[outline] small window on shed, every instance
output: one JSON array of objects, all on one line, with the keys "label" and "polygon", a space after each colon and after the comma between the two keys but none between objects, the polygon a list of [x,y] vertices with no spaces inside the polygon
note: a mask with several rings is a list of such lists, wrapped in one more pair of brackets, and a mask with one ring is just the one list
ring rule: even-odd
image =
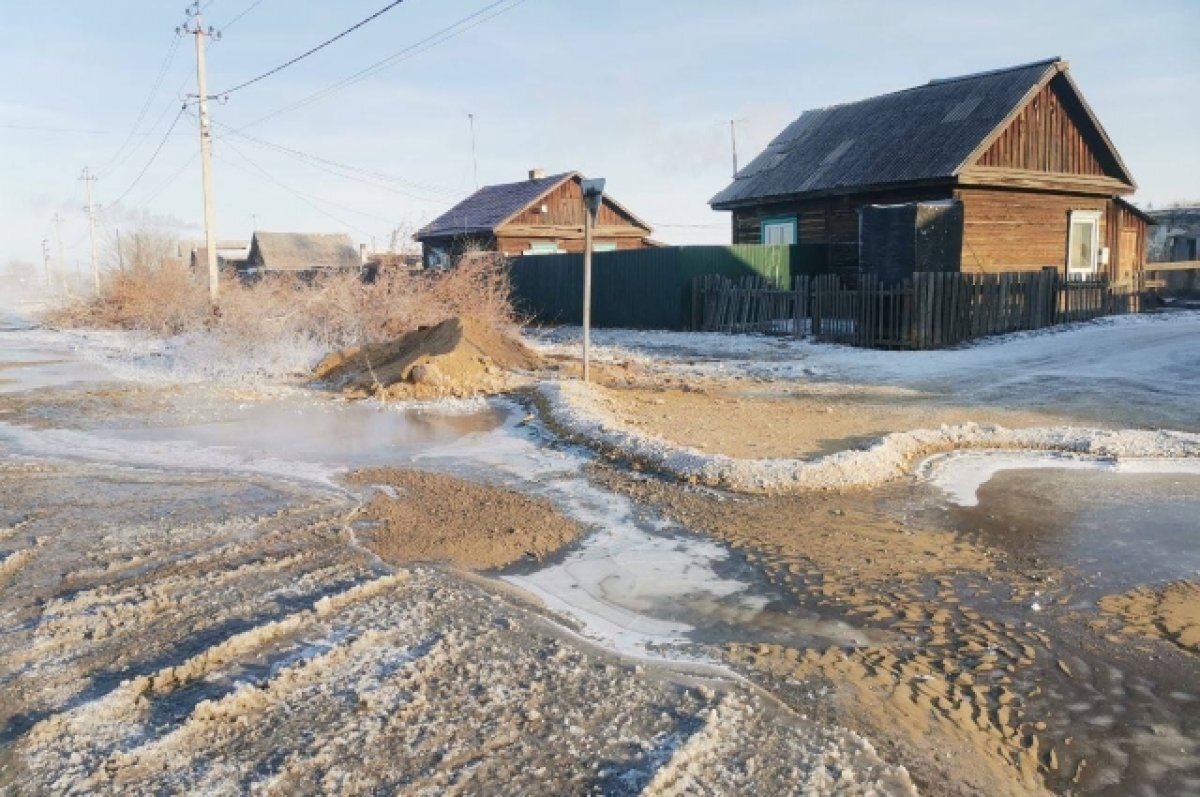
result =
[{"label": "small window on shed", "polygon": [[614,242],[594,242],[592,248],[594,252],[608,252],[617,250],[617,244]]}]

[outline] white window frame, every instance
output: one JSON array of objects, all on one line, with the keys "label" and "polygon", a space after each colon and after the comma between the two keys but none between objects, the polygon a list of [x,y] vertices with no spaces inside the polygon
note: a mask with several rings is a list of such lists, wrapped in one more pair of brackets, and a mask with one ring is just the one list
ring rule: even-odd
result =
[{"label": "white window frame", "polygon": [[[762,219],[760,239],[763,245],[795,245],[798,241],[798,228],[797,217],[771,217]],[[768,231],[772,229],[787,229],[786,237],[791,239],[783,244],[770,244]]]},{"label": "white window frame", "polygon": [[[528,249],[523,252],[524,255],[539,255],[560,254],[565,252],[556,240],[552,242],[531,242]],[[553,250],[547,247],[554,246]]]},{"label": "white window frame", "polygon": [[[1097,210],[1074,210],[1069,213],[1068,228],[1067,257],[1067,275],[1094,275],[1098,273],[1100,264],[1100,225],[1102,212]],[[1091,223],[1091,262],[1088,268],[1073,267],[1071,260],[1076,244],[1076,226],[1078,222]]]}]

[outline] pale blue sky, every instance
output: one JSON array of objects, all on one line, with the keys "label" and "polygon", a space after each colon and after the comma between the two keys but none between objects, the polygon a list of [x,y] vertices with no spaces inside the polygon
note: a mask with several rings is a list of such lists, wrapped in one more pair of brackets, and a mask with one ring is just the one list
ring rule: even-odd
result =
[{"label": "pale blue sky", "polygon": [[[244,131],[263,140],[408,182],[348,179],[340,172],[235,138],[215,141],[215,191],[219,237],[246,237],[255,214],[261,229],[339,231],[384,246],[392,226],[416,227],[473,189],[467,112],[476,114],[480,183],[520,180],[531,166],[607,177],[612,194],[657,227],[657,238],[673,243],[728,241],[727,216],[709,211],[706,201],[730,179],[728,120],[736,117],[743,164],[803,109],[861,98],[942,77],[1062,55],[1139,182],[1139,203],[1200,198],[1200,0],[1169,2],[767,2],[526,0],[473,29],[309,105],[277,115]],[[179,105],[179,87],[195,92],[193,39],[182,40],[128,154],[107,167],[135,120],[185,14],[179,0],[93,2],[0,0],[5,44],[0,50],[0,262],[16,257],[38,262],[51,215],[61,211],[68,264],[88,258],[80,170],[86,165],[102,175],[95,187],[103,236],[151,218],[199,237],[202,213],[195,121],[183,116],[145,175],[119,206],[113,204],[141,172]],[[490,4],[494,0],[408,0],[376,21],[298,65],[213,105],[214,122],[237,128],[313,93]],[[210,90],[215,92],[275,66],[382,7],[386,0],[262,0],[209,49]],[[253,0],[210,0],[205,21],[220,28],[251,5]]]}]

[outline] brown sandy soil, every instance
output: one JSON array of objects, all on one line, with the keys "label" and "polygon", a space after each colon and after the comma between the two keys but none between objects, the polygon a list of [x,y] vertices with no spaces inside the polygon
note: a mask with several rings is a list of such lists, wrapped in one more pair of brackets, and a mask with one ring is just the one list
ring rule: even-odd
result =
[{"label": "brown sandy soil", "polygon": [[380,524],[361,535],[366,545],[390,563],[399,565],[420,561],[447,561],[464,568],[479,570],[502,567],[527,557],[541,560],[579,535],[580,527],[557,512],[549,502],[506,489],[476,484],[446,475],[388,468],[355,471],[346,480],[354,485],[382,485],[395,489],[395,498],[380,492],[375,494],[361,511],[359,517]]},{"label": "brown sandy soil", "polygon": [[1165,639],[1185,650],[1200,654],[1200,582],[1178,581],[1158,587],[1143,587],[1123,594],[1108,596],[1099,601],[1100,610],[1117,618],[1123,626],[1122,633]]},{"label": "brown sandy soil", "polygon": [[517,338],[470,318],[453,318],[431,327],[423,327],[390,341],[347,349],[327,355],[314,369],[313,379],[340,387],[351,397],[417,398],[421,399],[448,396],[468,396],[501,392],[514,386],[512,370],[535,371],[541,364],[540,358]]},{"label": "brown sandy soil", "polygon": [[[888,630],[897,641],[855,649],[798,650],[775,644],[732,644],[727,649],[728,659],[794,707],[864,731],[891,757],[906,764],[925,793],[1009,795],[1040,793],[1044,773],[1059,775],[1058,750],[1042,733],[1046,724],[1027,714],[1015,676],[1045,658],[1045,634],[1015,622],[988,619],[962,603],[961,594],[989,590],[998,554],[940,530],[914,526],[886,505],[901,500],[904,486],[864,494],[830,494],[761,498],[737,498],[681,488],[651,479],[633,479],[603,468],[597,476],[610,487],[654,505],[670,517],[726,541],[764,569],[771,579],[798,599],[858,623]],[[1027,595],[1034,585],[1013,574],[1005,575],[1016,596]],[[811,699],[820,690],[832,691],[835,700]]]},{"label": "brown sandy soil", "polygon": [[824,384],[812,385],[693,379],[693,385],[685,389],[670,385],[627,384],[606,387],[603,392],[616,416],[645,433],[708,453],[745,458],[804,457],[854,447],[889,433],[970,422],[995,423],[1012,428],[1061,425],[1063,419],[1046,413],[937,403],[918,393],[895,388]]}]

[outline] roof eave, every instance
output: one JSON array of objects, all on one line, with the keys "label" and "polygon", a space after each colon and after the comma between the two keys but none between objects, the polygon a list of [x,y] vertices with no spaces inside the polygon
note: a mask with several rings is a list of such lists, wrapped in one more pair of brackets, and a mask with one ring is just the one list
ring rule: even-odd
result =
[{"label": "roof eave", "polygon": [[709,205],[714,210],[723,211],[758,205],[855,195],[901,189],[920,188],[953,187],[958,181],[952,175],[936,178],[847,186],[820,190],[771,195],[762,195],[721,202],[710,201]]}]

